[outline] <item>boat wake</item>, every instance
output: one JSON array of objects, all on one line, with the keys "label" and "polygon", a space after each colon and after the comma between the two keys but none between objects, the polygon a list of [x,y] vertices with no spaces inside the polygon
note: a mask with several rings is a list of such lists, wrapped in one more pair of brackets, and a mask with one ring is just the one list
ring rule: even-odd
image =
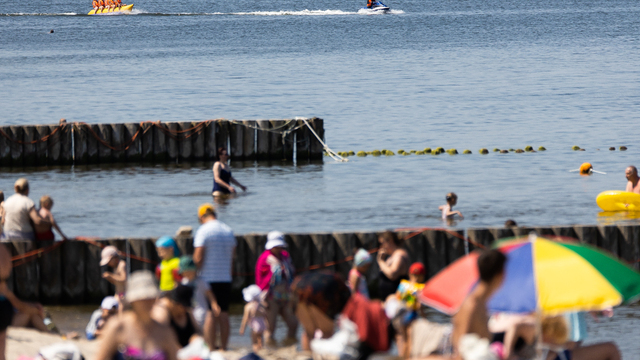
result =
[{"label": "boat wake", "polygon": [[[129,12],[124,14],[120,13],[113,15],[133,15],[156,16],[214,16],[218,15],[235,16],[334,16],[357,15],[363,15],[384,14],[383,12],[378,12],[367,9],[361,9],[352,12],[340,10],[304,10],[296,11],[290,10],[268,11],[240,12],[224,12],[202,13],[158,13],[148,12],[142,9],[134,9]],[[78,15],[83,16],[87,15],[83,13],[67,12],[69,13],[10,13],[0,14],[0,16],[74,16]],[[404,11],[391,9],[386,14],[404,14]]]}]

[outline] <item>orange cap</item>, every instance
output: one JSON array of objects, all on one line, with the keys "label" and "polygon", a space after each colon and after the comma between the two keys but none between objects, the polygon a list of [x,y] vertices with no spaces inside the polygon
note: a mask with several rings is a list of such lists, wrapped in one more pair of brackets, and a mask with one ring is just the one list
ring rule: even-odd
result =
[{"label": "orange cap", "polygon": [[215,214],[215,208],[212,204],[208,203],[207,203],[200,205],[198,209],[198,216],[199,218],[203,216],[209,212],[213,214]]}]

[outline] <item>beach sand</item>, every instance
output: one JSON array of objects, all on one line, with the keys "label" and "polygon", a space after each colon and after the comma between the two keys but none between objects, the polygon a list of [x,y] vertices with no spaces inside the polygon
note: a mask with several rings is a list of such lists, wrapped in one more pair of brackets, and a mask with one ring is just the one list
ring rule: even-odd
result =
[{"label": "beach sand", "polygon": [[[56,343],[69,341],[77,345],[84,357],[88,360],[94,359],[98,346],[98,341],[90,341],[85,339],[73,340],[64,340],[59,336],[40,332],[32,329],[9,327],[7,339],[6,360],[15,360],[22,356],[33,357],[37,355],[40,348]],[[296,346],[289,346],[274,350],[264,349],[257,354],[266,360],[306,360],[310,358],[310,353],[296,351]],[[221,353],[226,360],[236,360],[250,352],[250,349],[237,348]]]}]

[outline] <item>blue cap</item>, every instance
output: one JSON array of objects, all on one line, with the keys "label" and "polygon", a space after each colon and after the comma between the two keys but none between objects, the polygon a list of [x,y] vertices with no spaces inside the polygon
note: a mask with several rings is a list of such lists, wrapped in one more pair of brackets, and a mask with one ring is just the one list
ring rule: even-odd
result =
[{"label": "blue cap", "polygon": [[180,255],[180,251],[174,239],[170,236],[162,236],[156,241],[155,246],[158,247],[162,247],[166,248],[170,247],[173,248],[174,252],[174,256],[176,256],[176,257]]}]

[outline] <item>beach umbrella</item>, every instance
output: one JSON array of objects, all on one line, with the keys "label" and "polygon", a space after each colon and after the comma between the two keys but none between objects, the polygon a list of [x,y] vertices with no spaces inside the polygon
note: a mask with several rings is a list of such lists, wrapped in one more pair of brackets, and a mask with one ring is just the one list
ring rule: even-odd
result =
[{"label": "beach umbrella", "polygon": [[[545,239],[532,234],[528,237],[511,239],[499,242],[495,247],[507,255],[504,282],[488,303],[489,310],[495,312],[529,313],[536,312],[550,315],[573,311],[585,311],[602,310],[625,303],[631,302],[640,298],[640,273],[606,253],[589,245]],[[425,286],[419,297],[420,301],[449,315],[455,314],[465,298],[477,283],[479,278],[477,267],[478,253],[472,253],[456,261],[433,277]]]}]

